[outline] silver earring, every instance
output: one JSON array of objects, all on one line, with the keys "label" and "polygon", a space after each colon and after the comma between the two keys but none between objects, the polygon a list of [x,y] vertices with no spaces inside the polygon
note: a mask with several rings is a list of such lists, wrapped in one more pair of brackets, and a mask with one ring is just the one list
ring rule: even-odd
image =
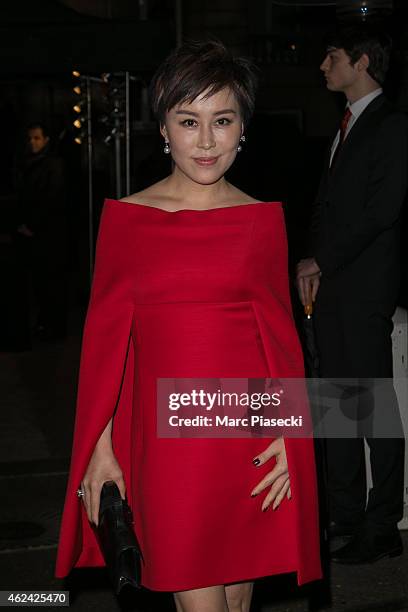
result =
[{"label": "silver earring", "polygon": [[[240,143],[244,143],[246,140],[246,139],[245,135],[242,135],[240,139]],[[237,152],[241,152],[242,150],[242,148],[241,144],[239,144],[237,148]]]},{"label": "silver earring", "polygon": [[171,150],[170,146],[169,141],[166,140],[165,143],[163,150],[165,154],[169,154]]}]

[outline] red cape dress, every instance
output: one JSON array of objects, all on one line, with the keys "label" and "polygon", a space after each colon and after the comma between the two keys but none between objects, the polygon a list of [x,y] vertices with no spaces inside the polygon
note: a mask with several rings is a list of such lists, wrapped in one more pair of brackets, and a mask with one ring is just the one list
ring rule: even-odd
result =
[{"label": "red cape dress", "polygon": [[313,439],[285,438],[292,498],[284,498],[277,510],[260,511],[265,492],[252,499],[251,490],[274,465],[274,459],[256,468],[251,460],[268,446],[272,438],[224,439],[164,439],[156,435],[156,378],[161,377],[303,377],[303,361],[290,306],[285,226],[280,202],[258,203],[203,210],[186,209],[172,212],[144,205],[107,200],[103,210],[97,244],[95,271],[83,339],[71,466],[61,527],[55,576],[65,577],[73,567],[105,565],[81,500],[76,495],[95,445],[109,420],[113,417],[113,447],[124,474],[127,491],[145,561],[141,583],[152,590],[176,591],[249,580],[278,573],[297,572],[298,585],[321,577],[316,480]]}]

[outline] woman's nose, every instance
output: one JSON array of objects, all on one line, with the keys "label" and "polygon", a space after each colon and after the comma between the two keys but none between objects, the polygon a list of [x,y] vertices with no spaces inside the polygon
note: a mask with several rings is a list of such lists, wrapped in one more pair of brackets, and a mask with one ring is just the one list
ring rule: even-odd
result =
[{"label": "woman's nose", "polygon": [[200,130],[199,137],[198,146],[199,148],[208,149],[213,148],[215,145],[215,138],[212,129],[208,127],[204,127]]}]

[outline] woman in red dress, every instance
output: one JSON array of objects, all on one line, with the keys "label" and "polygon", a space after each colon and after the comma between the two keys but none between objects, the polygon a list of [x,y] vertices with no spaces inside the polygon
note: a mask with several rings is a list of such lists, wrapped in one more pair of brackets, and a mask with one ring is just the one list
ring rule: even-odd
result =
[{"label": "woman in red dress", "polygon": [[245,128],[254,107],[255,75],[248,60],[233,58],[220,42],[184,44],[159,67],[152,85],[153,104],[164,140],[164,153],[172,155],[174,170],[169,177],[122,201],[106,200],[98,237],[95,272],[83,339],[72,461],[61,528],[56,575],[63,578],[74,567],[105,565],[91,524],[97,524],[100,492],[103,482],[114,479],[134,510],[135,528],[143,553],[142,584],[149,589],[173,592],[178,612],[241,612],[249,610],[254,578],[297,571],[298,585],[321,577],[313,440],[276,437],[230,438],[168,438],[157,435],[157,378],[303,378],[302,356],[294,325],[289,298],[285,228],[281,205],[276,202],[258,202],[229,183],[224,176],[245,141]]}]

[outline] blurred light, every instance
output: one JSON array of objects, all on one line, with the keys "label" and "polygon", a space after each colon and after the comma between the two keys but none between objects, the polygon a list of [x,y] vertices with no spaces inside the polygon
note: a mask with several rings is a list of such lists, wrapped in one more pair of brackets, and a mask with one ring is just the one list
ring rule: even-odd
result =
[{"label": "blurred light", "polygon": [[73,106],[73,110],[77,113],[80,113],[81,111],[81,106],[80,104],[76,104]]},{"label": "blurred light", "polygon": [[296,46],[297,45],[293,44],[289,47],[293,50],[296,50]]},{"label": "blurred light", "polygon": [[76,119],[73,123],[74,126],[79,129],[82,127],[82,123],[81,123],[80,119]]},{"label": "blurred light", "polygon": [[75,70],[73,72],[72,70],[72,74],[74,77],[78,77],[82,76],[79,74],[81,73]]},{"label": "blurred light", "polygon": [[392,14],[394,4],[393,0],[340,0],[336,2],[336,13],[339,21],[351,21],[355,19],[365,22],[364,21],[370,18],[386,17]]},{"label": "blurred light", "polygon": [[78,145],[82,144],[82,140],[80,136],[76,136],[74,140],[76,144],[80,144]]},{"label": "blurred light", "polygon": [[104,142],[105,144],[109,144],[112,140],[115,135],[120,133],[116,127],[113,127],[109,134],[104,138]]},{"label": "blurred light", "polygon": [[80,87],[79,86],[75,86],[73,89],[73,90],[77,95],[81,95],[82,92]]}]

